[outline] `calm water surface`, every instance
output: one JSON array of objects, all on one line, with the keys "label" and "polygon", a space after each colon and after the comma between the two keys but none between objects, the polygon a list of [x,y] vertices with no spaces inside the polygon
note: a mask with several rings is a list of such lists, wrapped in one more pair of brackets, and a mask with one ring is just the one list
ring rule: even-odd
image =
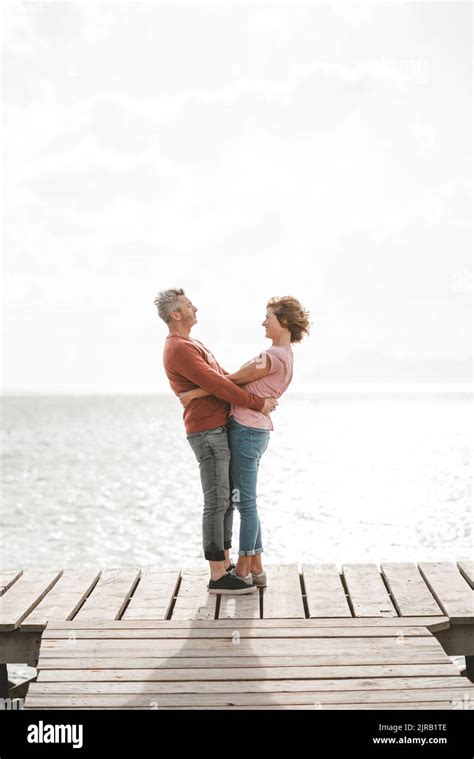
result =
[{"label": "calm water surface", "polygon": [[[472,551],[470,495],[470,398],[466,395],[332,395],[285,396],[273,416],[275,428],[260,467],[259,504],[265,561],[283,563],[453,559],[470,557]],[[2,567],[147,566],[206,566],[201,547],[202,500],[197,462],[185,438],[181,407],[174,395],[158,396],[80,396],[4,397],[2,404],[3,429],[2,550]],[[238,550],[239,513],[234,511],[234,550]]]}]

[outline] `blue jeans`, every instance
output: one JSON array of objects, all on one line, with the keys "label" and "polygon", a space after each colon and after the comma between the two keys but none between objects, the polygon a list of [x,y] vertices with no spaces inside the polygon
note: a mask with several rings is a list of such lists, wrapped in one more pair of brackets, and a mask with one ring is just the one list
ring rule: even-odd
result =
[{"label": "blue jeans", "polygon": [[204,507],[202,523],[202,536],[204,556],[208,561],[223,561],[225,557],[224,549],[230,548],[232,543],[232,532],[234,507],[231,497],[232,484],[230,478],[230,453],[227,426],[221,426],[209,430],[188,434],[187,439],[190,444],[199,463],[201,481],[204,499]]},{"label": "blue jeans", "polygon": [[239,556],[252,556],[263,552],[261,527],[257,509],[257,479],[260,460],[268,445],[270,434],[268,430],[255,428],[242,425],[231,416],[228,426],[231,455],[231,463],[230,467],[232,484],[235,489],[233,497],[240,514]]}]

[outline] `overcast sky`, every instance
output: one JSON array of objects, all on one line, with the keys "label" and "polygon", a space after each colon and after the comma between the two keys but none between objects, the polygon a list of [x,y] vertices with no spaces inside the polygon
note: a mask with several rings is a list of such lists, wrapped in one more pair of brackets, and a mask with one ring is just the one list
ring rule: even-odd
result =
[{"label": "overcast sky", "polygon": [[229,372],[267,345],[261,325],[268,296],[294,294],[311,310],[312,336],[296,348],[295,377],[298,382],[406,381],[461,382],[469,380],[470,346],[471,5],[454,3],[300,4],[292,3],[163,3],[15,2],[4,5],[3,70],[4,171],[3,190],[4,273],[3,298],[3,385],[6,392],[154,392],[168,389],[160,358],[166,329],[152,302],[158,289],[181,285],[200,310],[194,335],[206,343]]}]

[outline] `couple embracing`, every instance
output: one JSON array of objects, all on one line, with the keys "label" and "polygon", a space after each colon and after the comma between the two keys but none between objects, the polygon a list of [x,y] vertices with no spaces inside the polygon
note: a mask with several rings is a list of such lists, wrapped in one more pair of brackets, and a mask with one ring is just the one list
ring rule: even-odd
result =
[{"label": "couple embracing", "polygon": [[[257,479],[260,460],[268,445],[273,425],[270,415],[291,382],[293,371],[293,355],[292,344],[300,342],[309,331],[309,314],[297,300],[289,295],[268,300],[264,322],[265,337],[272,341],[272,345],[232,374],[227,373],[204,344],[189,335],[196,322],[197,309],[182,289],[169,289],[158,293],[154,301],[159,315],[168,327],[163,356],[164,366],[170,385],[184,407],[183,415],[187,439],[199,464],[204,501],[202,525],[203,552],[210,565],[209,593],[233,595],[256,592],[258,586],[266,586],[267,582],[261,555],[263,551],[261,526],[257,508]],[[232,563],[229,553],[232,543],[234,503],[240,514],[239,552],[237,564]]]}]

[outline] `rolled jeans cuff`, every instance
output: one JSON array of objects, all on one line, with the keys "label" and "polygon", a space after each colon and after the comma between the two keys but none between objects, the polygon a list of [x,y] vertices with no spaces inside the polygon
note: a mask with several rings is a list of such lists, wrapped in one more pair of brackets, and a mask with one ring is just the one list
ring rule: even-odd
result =
[{"label": "rolled jeans cuff", "polygon": [[223,561],[226,559],[224,551],[205,551],[205,559],[209,561]]},{"label": "rolled jeans cuff", "polygon": [[263,552],[263,549],[252,549],[254,550],[250,550],[244,551],[246,550],[240,551],[239,549],[238,555],[241,556],[251,556],[259,554]]}]

